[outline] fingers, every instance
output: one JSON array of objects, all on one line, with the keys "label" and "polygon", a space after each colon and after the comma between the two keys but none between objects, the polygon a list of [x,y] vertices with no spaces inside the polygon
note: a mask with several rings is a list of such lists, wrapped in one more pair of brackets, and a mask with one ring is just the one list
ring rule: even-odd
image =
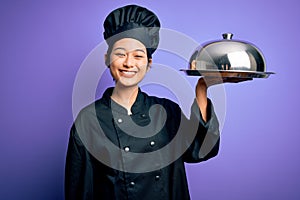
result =
[{"label": "fingers", "polygon": [[222,77],[203,77],[203,79],[205,82],[207,86],[207,87],[215,85],[224,83],[224,81]]},{"label": "fingers", "polygon": [[237,83],[247,81],[253,80],[253,78],[247,78],[231,77],[209,77],[205,76],[207,77],[201,77],[198,82],[199,83],[205,84],[208,87],[219,84],[228,83]]},{"label": "fingers", "polygon": [[229,78],[223,78],[224,83],[237,83],[247,81],[253,80],[253,78],[241,78],[235,77],[231,77]]}]

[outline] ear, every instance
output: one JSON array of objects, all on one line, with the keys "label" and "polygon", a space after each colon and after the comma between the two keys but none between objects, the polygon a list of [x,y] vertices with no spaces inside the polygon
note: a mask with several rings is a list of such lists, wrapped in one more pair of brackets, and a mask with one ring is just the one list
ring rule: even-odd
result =
[{"label": "ear", "polygon": [[148,59],[147,72],[150,70],[152,63],[152,58]]},{"label": "ear", "polygon": [[105,64],[109,69],[110,66],[110,62],[107,54],[104,55]]}]

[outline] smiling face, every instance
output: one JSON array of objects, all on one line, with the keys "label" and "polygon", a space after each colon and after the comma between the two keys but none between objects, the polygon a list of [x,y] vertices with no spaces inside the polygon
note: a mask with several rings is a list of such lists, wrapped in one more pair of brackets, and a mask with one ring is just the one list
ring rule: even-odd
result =
[{"label": "smiling face", "polygon": [[112,75],[116,82],[116,86],[123,86],[128,87],[137,86],[138,84],[144,77],[149,68],[150,63],[151,65],[151,60],[147,58],[147,54],[146,47],[139,41],[135,39],[129,38],[124,38],[114,43],[112,50],[109,56],[110,66],[110,71]]}]

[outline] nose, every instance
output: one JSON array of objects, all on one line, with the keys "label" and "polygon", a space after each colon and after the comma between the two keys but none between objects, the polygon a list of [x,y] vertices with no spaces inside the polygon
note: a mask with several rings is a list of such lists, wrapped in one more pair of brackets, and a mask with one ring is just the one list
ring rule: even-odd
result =
[{"label": "nose", "polygon": [[127,53],[126,59],[124,61],[124,66],[128,68],[132,68],[133,67],[135,62],[134,61],[134,57],[132,55],[128,54]]}]

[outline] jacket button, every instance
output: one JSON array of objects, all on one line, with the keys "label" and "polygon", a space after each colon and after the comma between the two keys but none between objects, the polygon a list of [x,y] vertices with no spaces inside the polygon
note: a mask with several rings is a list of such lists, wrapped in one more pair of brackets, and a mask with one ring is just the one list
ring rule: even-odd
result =
[{"label": "jacket button", "polygon": [[127,152],[129,152],[130,148],[127,146],[123,149]]},{"label": "jacket button", "polygon": [[159,180],[160,178],[160,176],[158,174],[156,177],[155,175],[155,180]]},{"label": "jacket button", "polygon": [[118,121],[118,123],[122,123],[124,121],[120,118],[116,121]]},{"label": "jacket button", "polygon": [[150,143],[150,147],[151,145],[152,147],[155,145],[155,141],[151,141]]},{"label": "jacket button", "polygon": [[142,118],[146,118],[146,114],[142,114],[141,116]]},{"label": "jacket button", "polygon": [[130,181],[130,185],[132,188],[135,184],[136,183],[132,181],[131,183]]}]

